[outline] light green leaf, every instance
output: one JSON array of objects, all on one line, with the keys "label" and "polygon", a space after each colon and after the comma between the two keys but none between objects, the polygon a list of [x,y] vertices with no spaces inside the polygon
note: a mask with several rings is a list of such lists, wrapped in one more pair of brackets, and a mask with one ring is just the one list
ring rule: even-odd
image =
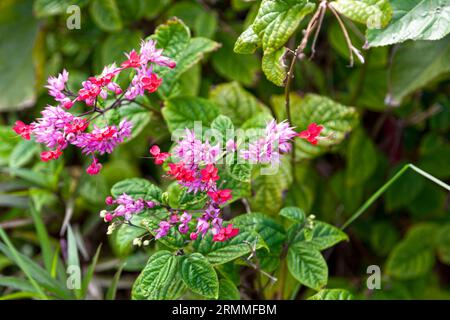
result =
[{"label": "light green leaf", "polygon": [[161,197],[162,191],[156,186],[147,180],[140,178],[133,178],[120,181],[113,186],[111,190],[111,194],[115,197],[117,197],[125,193],[134,198],[135,199],[141,198],[148,201],[152,201],[161,202]]},{"label": "light green leaf", "polygon": [[315,6],[313,3],[309,3],[308,0],[263,0],[260,7],[252,27],[254,31],[262,41],[262,46],[265,53],[270,53],[278,49],[285,44],[297,28],[303,18],[313,10]]},{"label": "light green leaf", "polygon": [[314,295],[308,298],[308,300],[353,300],[354,296],[348,291],[343,289],[322,289]]},{"label": "light green leaf", "polygon": [[93,0],[89,6],[91,16],[93,20],[98,26],[102,30],[111,32],[118,31],[122,29],[122,21],[119,10],[117,4],[115,0]]},{"label": "light green leaf", "polygon": [[254,53],[257,48],[261,46],[261,42],[259,38],[254,31],[252,27],[253,26],[250,26],[239,36],[235,43],[233,51],[240,54],[250,54]]},{"label": "light green leaf", "polygon": [[315,221],[310,240],[306,239],[303,231],[299,232],[295,237],[293,241],[295,243],[299,242],[301,243],[305,242],[317,250],[321,251],[331,247],[340,242],[346,240],[348,240],[348,236],[344,232],[337,228],[331,225],[321,221]]},{"label": "light green leaf", "polygon": [[163,109],[162,108],[162,113],[170,131],[172,132],[178,129],[184,130],[186,128],[193,128],[196,121],[200,122],[202,126],[208,126],[219,114],[218,106],[214,102],[198,97],[178,97],[167,100]]},{"label": "light green leaf", "polygon": [[438,229],[437,225],[427,224],[420,224],[414,226],[408,233],[404,240],[397,244],[397,245],[389,255],[386,265],[386,272],[396,278],[404,280],[416,278],[428,274],[433,267],[435,261],[433,249],[435,244],[436,236]]},{"label": "light green leaf", "polygon": [[13,168],[18,168],[22,167],[32,160],[33,156],[39,153],[40,148],[38,144],[34,141],[30,140],[21,140],[15,147],[12,152],[9,159],[9,166]]},{"label": "light green leaf", "polygon": [[221,300],[240,300],[240,293],[238,289],[233,282],[225,278],[221,278],[219,282],[219,295],[218,299]]},{"label": "light green leaf", "polygon": [[[134,239],[142,236],[148,232],[140,226],[145,213],[140,213],[142,214],[132,216],[131,222],[134,226],[123,224],[115,230],[112,234],[110,238],[111,244],[113,251],[116,255],[120,257],[124,257],[128,256],[131,252],[133,248],[133,241]],[[135,227],[139,225],[140,227]]]},{"label": "light green leaf", "polygon": [[245,86],[249,86],[255,82],[259,66],[258,58],[254,55],[239,55],[233,51],[233,46],[235,39],[233,35],[223,32],[219,32],[216,39],[223,45],[220,49],[212,55],[212,64],[217,73],[226,79],[238,81]]},{"label": "light green leaf", "polygon": [[365,24],[370,28],[381,28],[387,25],[392,16],[392,8],[388,0],[337,0],[330,3],[338,12],[357,22]]},{"label": "light green leaf", "polygon": [[80,8],[86,5],[90,0],[36,0],[34,2],[33,9],[37,17],[41,18],[42,17],[46,17],[54,15],[62,14],[66,14],[67,8],[73,5],[80,7]]},{"label": "light green leaf", "polygon": [[367,31],[367,38],[369,46],[383,46],[403,42],[407,40],[438,40],[447,35],[450,31],[450,25],[447,20],[450,14],[450,6],[448,0],[391,0],[393,11],[393,19],[387,27],[381,30],[371,29]]},{"label": "light green leaf", "polygon": [[286,207],[282,209],[281,208],[280,215],[294,222],[301,223],[303,223],[305,219],[306,215],[305,215],[304,211],[297,207]]},{"label": "light green leaf", "polygon": [[403,45],[398,49],[393,59],[390,83],[391,89],[386,98],[386,102],[391,105],[398,106],[406,96],[421,88],[429,83],[434,79],[443,74],[450,71],[450,36],[438,41],[424,41],[410,42]]},{"label": "light green leaf", "polygon": [[258,113],[263,113],[270,114],[270,111],[250,93],[243,88],[238,82],[231,82],[229,83],[224,83],[216,86],[210,92],[210,99],[216,103],[219,107],[220,113],[229,117],[235,125],[239,127],[247,120]]},{"label": "light green leaf", "polygon": [[217,133],[220,133],[221,137],[217,137],[218,140],[221,141],[223,147],[225,145],[229,138],[230,139],[234,139],[234,127],[233,123],[229,117],[222,115],[220,115],[212,121],[211,125],[211,129],[216,130],[217,130]]},{"label": "light green leaf", "polygon": [[217,299],[219,294],[219,281],[215,270],[205,257],[199,253],[192,253],[183,260],[181,267],[181,275],[183,280],[189,289],[193,292],[209,298]]},{"label": "light green leaf", "polygon": [[178,298],[174,294],[174,288],[180,284],[175,283],[180,280],[176,278],[179,271],[179,258],[168,251],[163,250],[157,252],[151,256],[147,263],[147,264],[138,277],[133,285],[132,292],[132,299],[139,300],[157,300],[174,299]]},{"label": "light green leaf", "polygon": [[268,80],[272,82],[278,86],[283,86],[287,75],[286,66],[284,63],[285,48],[281,48],[276,51],[269,53],[264,53],[262,60],[262,69]]},{"label": "light green leaf", "polygon": [[288,268],[293,277],[299,281],[302,284],[312,289],[319,290],[327,283],[328,277],[328,268],[325,260],[317,249],[307,243],[297,243],[289,248],[287,259]]},{"label": "light green leaf", "polygon": [[37,21],[32,14],[32,1],[27,0],[25,1],[8,1],[1,7],[0,14],[0,44],[0,72],[1,76],[0,81],[0,111],[6,111],[27,108],[34,104],[36,98],[35,93],[36,78],[35,69],[33,62],[33,50],[38,34],[38,25]]}]

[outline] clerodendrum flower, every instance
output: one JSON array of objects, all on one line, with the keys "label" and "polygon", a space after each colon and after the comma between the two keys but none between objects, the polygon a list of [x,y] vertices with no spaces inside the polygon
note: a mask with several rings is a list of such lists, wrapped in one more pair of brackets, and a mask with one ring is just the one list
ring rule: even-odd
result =
[{"label": "clerodendrum flower", "polygon": [[[91,77],[81,83],[82,87],[77,93],[71,92],[67,86],[69,78],[69,72],[64,70],[56,77],[49,77],[46,87],[49,93],[59,105],[55,106],[47,106],[42,112],[42,117],[28,125],[18,120],[12,130],[27,140],[34,136],[35,141],[42,144],[51,150],[42,151],[41,158],[44,162],[59,158],[65,148],[70,144],[80,148],[84,154],[92,156],[92,162],[85,171],[91,175],[99,173],[102,167],[95,155],[101,155],[112,152],[116,146],[131,136],[132,123],[124,118],[118,125],[111,124],[104,127],[93,126],[93,130],[89,131],[90,121],[82,116],[75,116],[66,110],[81,102],[94,108],[83,114],[86,116],[97,112],[101,114],[115,107],[120,107],[124,99],[132,100],[141,95],[155,92],[163,81],[153,71],[153,64],[171,68],[176,66],[175,62],[169,58],[162,55],[162,49],[157,49],[155,40],[142,41],[139,54],[134,50],[126,54],[127,59],[119,67],[114,63],[105,67],[100,75]],[[115,80],[118,74],[125,69],[134,69],[135,75],[127,89],[123,90]],[[108,99],[111,94],[114,100],[111,106],[103,109],[99,107],[99,101]]]}]

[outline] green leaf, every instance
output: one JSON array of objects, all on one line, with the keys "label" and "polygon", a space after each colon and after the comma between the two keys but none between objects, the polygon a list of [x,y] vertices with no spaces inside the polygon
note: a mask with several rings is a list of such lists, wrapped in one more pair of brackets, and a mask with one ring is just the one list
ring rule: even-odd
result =
[{"label": "green leaf", "polygon": [[[345,106],[332,100],[327,97],[313,94],[307,94],[302,99],[299,95],[291,94],[292,123],[300,131],[307,129],[308,125],[314,122],[324,127],[320,135],[327,138],[319,141],[317,145],[313,145],[303,139],[296,139],[296,157],[298,160],[314,158],[328,151],[332,151],[332,147],[341,143],[349,132],[355,127],[358,121],[358,114],[354,108]],[[272,100],[276,108],[284,108],[284,97],[278,96]]]},{"label": "green leaf", "polygon": [[36,0],[34,2],[33,9],[37,17],[41,18],[42,17],[46,17],[54,15],[62,14],[66,14],[67,8],[70,6],[75,5],[81,8],[87,4],[91,0]]},{"label": "green leaf", "polygon": [[231,82],[217,85],[215,88],[210,91],[210,100],[215,102],[219,107],[220,113],[230,118],[235,125],[239,127],[247,120],[256,114],[261,113],[270,114],[270,111],[250,93],[243,88],[238,82]]},{"label": "green leaf", "polygon": [[[442,179],[446,179],[450,178],[450,166],[445,164],[450,163],[450,146],[446,139],[434,133],[429,133],[422,139],[419,150],[420,156],[419,166],[432,175]],[[439,116],[445,116],[445,114],[439,113]],[[438,154],[440,156],[435,156]]]},{"label": "green leaf", "polygon": [[261,42],[259,38],[252,28],[252,26],[250,26],[239,36],[235,43],[233,51],[240,54],[250,54],[254,53],[257,48],[261,46]]},{"label": "green leaf", "polygon": [[270,53],[264,53],[262,60],[262,69],[268,80],[272,82],[278,86],[283,86],[287,75],[286,64],[285,66],[284,59],[285,49],[284,47]]},{"label": "green leaf", "polygon": [[111,190],[111,194],[115,197],[117,197],[125,193],[134,198],[135,199],[141,198],[147,201],[152,201],[161,202],[161,198],[162,192],[158,187],[154,185],[146,179],[138,178],[133,178],[120,181],[113,186]]},{"label": "green leaf", "polygon": [[119,9],[115,0],[93,0],[90,5],[90,13],[93,20],[101,30],[112,32],[122,30],[122,22]]},{"label": "green leaf", "polygon": [[131,133],[131,137],[125,140],[125,142],[129,142],[139,134],[147,125],[150,122],[152,113],[147,109],[134,102],[131,103],[131,104],[120,107],[119,112],[120,116],[132,122],[133,125]]},{"label": "green leaf", "polygon": [[54,251],[53,247],[50,242],[50,238],[40,212],[36,209],[35,205],[30,205],[30,214],[32,217],[35,227],[37,236],[39,240],[41,250],[44,262],[45,267],[48,272],[50,272],[53,258]]},{"label": "green leaf", "polygon": [[203,98],[195,97],[177,97],[166,101],[164,108],[162,109],[162,113],[170,131],[172,132],[178,129],[184,130],[186,128],[194,128],[194,122],[200,122],[202,126],[208,126],[219,114],[218,107],[215,103]]},{"label": "green leaf", "polygon": [[9,166],[13,168],[18,168],[22,167],[31,161],[34,156],[39,152],[40,148],[38,144],[34,141],[30,140],[21,140],[15,147],[12,152],[9,159]]},{"label": "green leaf", "polygon": [[102,245],[101,243],[97,248],[96,252],[92,259],[92,261],[89,266],[84,276],[82,284],[82,297],[85,298],[87,294],[89,285],[93,277],[98,260],[100,253]]},{"label": "green leaf", "polygon": [[337,228],[331,225],[321,221],[315,221],[310,240],[306,239],[304,232],[299,232],[295,237],[293,241],[294,243],[299,242],[301,243],[304,242],[308,243],[309,245],[317,250],[321,251],[331,247],[340,242],[346,240],[348,240],[348,236],[344,232]]},{"label": "green leaf", "polygon": [[435,261],[433,249],[435,244],[436,235],[438,230],[437,226],[430,224],[419,224],[410,229],[406,237],[399,243],[398,243],[389,256],[386,265],[386,273],[394,277],[403,280],[416,278],[430,273]]},{"label": "green leaf", "polygon": [[328,268],[325,260],[322,256],[320,252],[308,243],[297,243],[289,248],[287,259],[288,268],[293,277],[299,281],[302,284],[312,289],[319,290],[327,283],[328,275]]},{"label": "green leaf", "polygon": [[450,25],[447,20],[450,14],[450,7],[447,0],[391,0],[393,11],[393,18],[389,25],[385,28],[380,30],[374,29],[367,30],[367,38],[369,46],[383,46],[403,42],[407,40],[438,40],[447,35],[450,31]]},{"label": "green leaf", "polygon": [[249,86],[256,81],[259,64],[257,57],[254,55],[239,55],[233,51],[233,46],[235,37],[228,33],[220,32],[217,36],[217,40],[222,43],[222,47],[212,55],[212,65],[219,75],[228,80],[238,81],[245,86]]},{"label": "green leaf", "polygon": [[[96,67],[96,71],[101,72],[104,66],[114,63],[118,65],[126,59],[125,52],[129,52],[133,49],[138,49],[139,43],[143,36],[142,31],[128,30],[124,30],[119,33],[113,33],[108,35],[98,48],[98,53],[96,50],[95,54],[99,57],[95,60],[99,60],[95,66]],[[122,76],[121,74],[118,78],[121,80]],[[118,110],[120,110],[125,106],[123,106]],[[108,114],[104,115],[108,117]]]},{"label": "green leaf", "polygon": [[[178,230],[177,228],[171,228],[166,236],[156,240],[161,243],[167,247],[175,250],[182,248],[185,244],[185,240],[182,234]],[[162,217],[154,216],[154,211],[151,212],[150,217],[143,219],[141,225],[145,226],[150,232],[154,236],[156,236],[156,231],[159,227],[159,223],[162,219]],[[163,218],[167,219],[167,213]]]},{"label": "green leaf", "polygon": [[190,290],[205,297],[210,298],[217,299],[219,294],[219,281],[215,270],[205,257],[199,253],[192,253],[183,260],[181,267],[181,271],[182,279]]},{"label": "green leaf", "polygon": [[254,195],[250,200],[250,203],[252,210],[269,214],[277,214],[281,208],[283,200],[283,194],[288,188],[292,181],[290,166],[289,157],[284,157],[278,167],[275,166],[270,168],[267,174],[261,174],[254,178],[252,188]]},{"label": "green leaf", "polygon": [[157,41],[157,47],[164,50],[164,55],[173,59],[177,63],[176,67],[172,69],[165,67],[155,66],[154,71],[165,80],[157,92],[165,99],[177,95],[174,89],[180,76],[203,58],[204,54],[215,50],[219,47],[218,43],[208,39],[199,37],[195,38],[191,38],[189,29],[180,19],[172,18],[162,25],[158,26],[151,38]]},{"label": "green leaf", "polygon": [[450,265],[450,223],[448,223],[441,227],[441,228],[437,237],[436,244],[437,242],[437,253],[440,261],[448,265]]},{"label": "green leaf", "polygon": [[313,10],[315,6],[313,3],[309,3],[308,0],[263,0],[260,7],[252,27],[254,31],[262,41],[262,46],[265,53],[270,53],[278,49],[283,46],[295,31],[303,18]]},{"label": "green leaf", "polygon": [[[68,225],[67,232],[67,255],[68,253],[67,262],[67,267],[71,268],[75,267],[81,270],[78,253],[78,249],[76,239],[74,234],[70,225]],[[81,299],[82,295],[82,294],[81,290],[76,288],[77,289],[74,289],[76,297]]]},{"label": "green leaf", "polygon": [[35,66],[33,62],[33,49],[34,45],[37,40],[38,30],[38,25],[37,21],[32,14],[32,0],[24,1],[8,1],[1,6],[0,15],[0,43],[5,44],[0,47],[0,72],[1,76],[0,81],[0,111],[6,111],[26,108],[33,105],[36,98],[35,91],[36,81]]},{"label": "green leaf", "polygon": [[243,214],[232,219],[232,223],[234,224],[242,230],[252,230],[258,233],[262,237],[264,241],[268,246],[270,250],[276,249],[277,247],[280,248],[285,239],[285,232],[283,226],[274,220],[261,213],[246,213],[248,214]]},{"label": "green leaf", "polygon": [[240,293],[238,289],[233,282],[225,278],[223,278],[219,280],[219,295],[218,299],[221,300],[240,300]]},{"label": "green leaf", "polygon": [[110,238],[111,244],[113,251],[117,256],[121,257],[125,257],[129,255],[133,249],[133,240],[142,236],[148,232],[144,229],[136,226],[142,226],[141,223],[144,217],[145,212],[141,214],[132,216],[131,222],[134,226],[123,224],[115,230],[112,234]]},{"label": "green leaf", "polygon": [[353,300],[354,296],[348,291],[343,289],[322,289],[314,295],[308,298],[308,300]]},{"label": "green leaf", "polygon": [[304,211],[297,207],[286,207],[282,209],[281,208],[280,215],[294,222],[301,223],[303,223],[305,219],[306,215],[305,215]]},{"label": "green leaf", "polygon": [[120,278],[121,274],[125,264],[122,264],[115,273],[107,292],[105,298],[105,300],[115,300],[116,292],[117,292],[117,288]]},{"label": "green leaf", "polygon": [[387,25],[392,16],[392,8],[388,0],[337,0],[330,3],[338,12],[357,22],[365,24],[370,28],[381,28]]},{"label": "green leaf", "polygon": [[173,289],[177,286],[177,275],[179,272],[179,258],[168,251],[163,250],[157,252],[151,256],[147,263],[147,264],[138,277],[132,287],[132,299],[139,300],[155,300],[176,299],[175,293]]},{"label": "green leaf", "polygon": [[[221,140],[222,146],[225,146],[226,142],[230,139],[234,139],[235,135],[234,127],[233,123],[229,117],[222,115],[220,115],[212,121],[211,125],[211,129],[213,130],[217,130],[217,133],[220,133],[222,139]],[[218,136],[217,139],[219,138]]]},{"label": "green leaf", "polygon": [[441,75],[450,71],[450,36],[438,41],[421,41],[405,43],[397,50],[393,60],[390,81],[391,90],[388,94],[386,98],[387,103],[395,106],[399,105],[406,96],[423,87]]},{"label": "green leaf", "polygon": [[254,246],[256,250],[266,246],[264,242],[256,232],[245,230],[240,230],[238,235],[224,242],[216,242],[212,241],[213,236],[209,234],[202,238],[195,241],[194,244],[196,251],[204,255],[212,265],[220,265],[250,253]]},{"label": "green leaf", "polygon": [[363,129],[359,129],[352,133],[352,134],[347,151],[347,156],[348,166],[346,172],[346,183],[350,186],[360,185],[372,176],[377,166],[377,150],[373,143],[366,134]]}]

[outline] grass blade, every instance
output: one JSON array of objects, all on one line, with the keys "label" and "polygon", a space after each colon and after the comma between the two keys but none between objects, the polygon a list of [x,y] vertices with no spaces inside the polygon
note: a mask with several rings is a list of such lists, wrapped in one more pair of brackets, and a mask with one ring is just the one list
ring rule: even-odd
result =
[{"label": "grass blade", "polygon": [[82,297],[84,298],[86,297],[89,284],[93,277],[95,269],[101,249],[102,245],[100,244],[97,249],[92,261],[92,262],[87,270],[86,275],[84,276],[82,288]]},{"label": "grass blade", "polygon": [[40,214],[37,211],[33,203],[30,206],[30,212],[34,222],[41,249],[45,267],[47,271],[51,271],[52,263],[53,257],[52,259],[53,251],[49,236],[45,225]]},{"label": "grass blade", "polygon": [[123,268],[125,265],[125,263],[121,265],[115,274],[113,278],[110,286],[107,292],[105,299],[108,300],[114,300],[116,295],[118,282],[119,282],[120,278]]}]

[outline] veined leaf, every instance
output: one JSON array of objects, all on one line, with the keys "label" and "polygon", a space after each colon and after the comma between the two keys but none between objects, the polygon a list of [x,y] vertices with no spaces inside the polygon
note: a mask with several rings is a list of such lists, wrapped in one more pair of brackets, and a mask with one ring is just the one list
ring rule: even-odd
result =
[{"label": "veined leaf", "polygon": [[286,65],[284,63],[284,59],[283,59],[285,52],[285,48],[281,48],[277,50],[270,53],[264,53],[262,60],[262,69],[268,80],[272,82],[278,86],[283,86],[287,75]]},{"label": "veined leaf", "polygon": [[262,41],[262,46],[265,53],[270,53],[278,49],[285,44],[297,28],[302,19],[314,9],[315,5],[307,0],[263,0],[260,7],[252,27],[254,31]]},{"label": "veined leaf", "polygon": [[438,40],[447,35],[450,31],[450,23],[448,23],[450,12],[450,4],[448,0],[391,0],[393,11],[393,19],[387,27],[381,30],[371,29],[367,31],[367,41],[370,46],[383,46],[403,42],[407,40]]},{"label": "veined leaf", "polygon": [[237,82],[218,84],[215,88],[210,91],[210,99],[218,105],[221,113],[229,117],[235,125],[239,127],[247,120],[258,113],[265,113],[270,114],[269,109],[255,98],[252,94],[247,91]]},{"label": "veined leaf", "polygon": [[186,128],[193,128],[196,121],[200,123],[203,126],[208,126],[219,114],[218,107],[215,103],[203,98],[195,97],[177,97],[166,101],[164,108],[162,109],[162,113],[170,131],[172,132],[178,129],[184,130]]},{"label": "veined leaf", "polygon": [[370,28],[381,28],[387,25],[392,16],[392,8],[388,0],[337,0],[330,3],[336,10],[354,21],[365,24]]},{"label": "veined leaf", "polygon": [[354,296],[348,291],[343,289],[323,289],[318,292],[314,295],[308,298],[308,300],[353,300]]},{"label": "veined leaf", "polygon": [[299,223],[303,223],[305,219],[306,215],[305,215],[304,211],[297,207],[286,207],[282,209],[281,208],[280,215],[294,222]]},{"label": "veined leaf", "polygon": [[221,278],[219,282],[219,295],[218,299],[221,300],[240,300],[240,293],[238,289],[233,282],[225,278]]},{"label": "veined leaf", "polygon": [[177,298],[172,289],[178,285],[175,281],[179,281],[176,276],[179,272],[179,258],[168,251],[163,250],[157,252],[151,256],[146,266],[138,277],[133,285],[132,292],[132,298],[138,300],[152,300],[175,299]]},{"label": "veined leaf", "polygon": [[183,260],[181,267],[181,271],[182,279],[190,290],[205,297],[217,299],[219,292],[219,281],[215,270],[205,257],[199,253],[192,253]]},{"label": "veined leaf", "polygon": [[135,199],[141,198],[148,201],[152,201],[161,202],[161,198],[162,192],[159,188],[147,180],[140,178],[133,178],[120,181],[113,186],[111,190],[111,194],[115,197],[117,197],[125,193]]},{"label": "veined leaf", "polygon": [[310,240],[306,239],[303,231],[298,232],[293,241],[293,243],[302,242],[306,242],[312,247],[320,251],[321,251],[333,246],[341,241],[348,240],[348,236],[344,232],[337,228],[331,225],[321,221],[315,221]]},{"label": "veined leaf", "polygon": [[250,54],[254,53],[257,48],[261,46],[261,42],[259,38],[252,28],[252,26],[250,26],[239,36],[235,43],[234,48],[234,52],[241,54]]},{"label": "veined leaf", "polygon": [[327,283],[328,277],[328,268],[325,260],[317,249],[307,243],[300,242],[294,245],[289,248],[287,258],[288,268],[293,277],[298,280],[302,284],[316,290],[320,290]]}]

